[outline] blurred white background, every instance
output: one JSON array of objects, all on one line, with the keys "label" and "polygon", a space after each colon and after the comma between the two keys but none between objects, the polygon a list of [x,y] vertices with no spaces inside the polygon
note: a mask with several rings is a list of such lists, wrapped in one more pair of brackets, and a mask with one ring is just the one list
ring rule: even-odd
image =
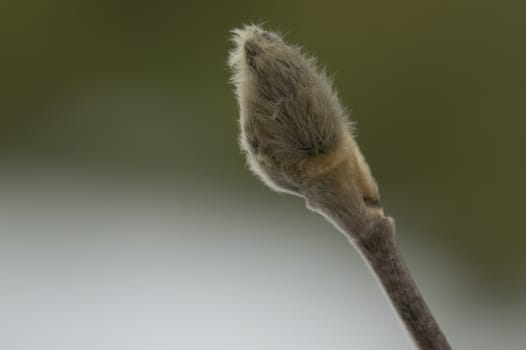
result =
[{"label": "blurred white background", "polygon": [[[77,175],[24,169],[21,176],[5,176],[0,185],[0,348],[8,350],[167,349],[203,350],[208,349],[287,349],[408,349],[412,346],[392,310],[362,261],[346,239],[321,218],[305,209],[300,199],[270,193],[260,199],[223,189],[158,187],[120,180],[87,179]],[[525,349],[524,326],[525,305],[506,309],[485,302],[473,294],[469,274],[450,258],[448,251],[438,246],[408,245],[399,226],[399,238],[408,263],[428,301],[455,349],[499,349]]]}]

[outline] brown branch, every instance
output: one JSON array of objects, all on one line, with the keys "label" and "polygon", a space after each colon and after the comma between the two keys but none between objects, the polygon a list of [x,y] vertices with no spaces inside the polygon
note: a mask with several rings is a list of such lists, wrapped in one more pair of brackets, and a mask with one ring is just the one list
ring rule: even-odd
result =
[{"label": "brown branch", "polygon": [[451,350],[450,346],[419,291],[399,251],[395,236],[395,229],[393,221],[386,218],[382,218],[376,222],[370,231],[355,243],[362,256],[368,263],[373,273],[384,289],[405,326],[420,349],[433,350]]},{"label": "brown branch", "polygon": [[312,179],[309,185],[309,189],[304,194],[309,208],[323,215],[343,233],[357,249],[369,266],[372,273],[383,288],[403,323],[417,345],[421,350],[451,350],[450,346],[419,291],[400,253],[395,237],[395,225],[393,219],[385,216],[379,202],[369,203],[368,199],[359,196],[360,192],[350,175],[352,168],[348,161],[341,164],[317,178]]}]

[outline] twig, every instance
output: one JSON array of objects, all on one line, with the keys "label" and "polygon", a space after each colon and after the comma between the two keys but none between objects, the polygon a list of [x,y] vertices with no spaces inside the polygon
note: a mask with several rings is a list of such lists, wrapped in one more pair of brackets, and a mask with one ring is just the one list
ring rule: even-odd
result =
[{"label": "twig", "polygon": [[401,319],[414,340],[420,349],[443,350],[451,349],[445,337],[426,304],[403,260],[394,237],[394,226],[381,220],[369,234],[367,238],[359,240],[356,245],[376,276],[380,284],[382,285]]},{"label": "twig", "polygon": [[366,162],[353,136],[344,110],[328,78],[316,68],[315,60],[304,55],[299,48],[286,44],[278,34],[266,31],[257,26],[247,26],[233,32],[234,48],[231,53],[229,62],[234,72],[233,80],[240,108],[240,143],[252,171],[274,190],[293,194],[305,198],[308,208],[319,213],[325,217],[344,233],[361,254],[382,286],[418,347],[423,350],[449,350],[450,346],[424,301],[401,256],[396,242],[394,220],[384,215],[377,186]]}]

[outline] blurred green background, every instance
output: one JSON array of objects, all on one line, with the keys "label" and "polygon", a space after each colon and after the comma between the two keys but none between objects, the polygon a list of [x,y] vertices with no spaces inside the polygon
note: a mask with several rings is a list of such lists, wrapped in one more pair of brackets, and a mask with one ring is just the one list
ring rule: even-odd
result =
[{"label": "blurred green background", "polygon": [[[473,275],[479,293],[498,298],[523,299],[526,291],[526,237],[523,221],[526,169],[525,163],[526,29],[526,3],[464,0],[433,2],[411,1],[292,1],[188,1],[3,1],[0,5],[0,29],[1,53],[0,156],[5,169],[18,164],[56,164],[99,173],[120,174],[170,186],[205,188],[220,187],[298,206],[297,200],[284,196],[277,198],[247,172],[237,146],[237,110],[226,64],[229,30],[246,23],[264,23],[267,27],[284,32],[290,42],[301,44],[335,75],[335,83],[359,128],[359,142],[380,185],[387,213],[396,217],[401,243],[419,239],[440,248],[443,258],[457,261]],[[403,230],[411,225],[419,230]]]}]

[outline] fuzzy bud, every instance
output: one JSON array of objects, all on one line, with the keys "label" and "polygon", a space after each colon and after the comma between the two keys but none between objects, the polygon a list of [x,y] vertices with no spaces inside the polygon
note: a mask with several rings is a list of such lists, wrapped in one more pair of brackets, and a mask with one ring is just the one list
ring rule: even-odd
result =
[{"label": "fuzzy bud", "polygon": [[331,176],[337,174],[351,184],[352,190],[360,192],[360,199],[375,205],[379,204],[378,190],[367,165],[352,135],[350,123],[328,76],[318,69],[315,60],[304,55],[299,48],[288,44],[277,34],[266,31],[254,25],[232,31],[234,47],[230,54],[229,64],[233,71],[233,79],[240,110],[240,144],[247,157],[251,170],[273,189],[307,197],[307,193],[317,186],[317,192],[324,191],[318,187],[334,180]]}]

